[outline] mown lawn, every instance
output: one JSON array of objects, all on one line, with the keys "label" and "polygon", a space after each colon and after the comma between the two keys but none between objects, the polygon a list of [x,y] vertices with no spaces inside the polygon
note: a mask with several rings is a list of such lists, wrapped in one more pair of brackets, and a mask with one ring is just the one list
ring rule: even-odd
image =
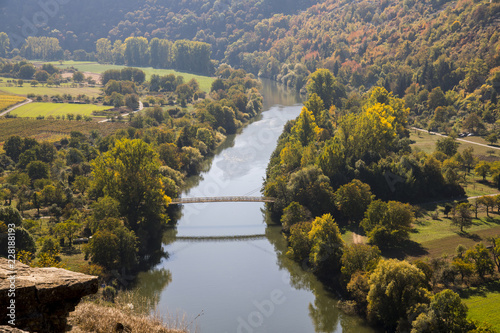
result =
[{"label": "mown lawn", "polygon": [[469,318],[491,324],[496,331],[500,333],[500,318],[499,314],[500,304],[500,281],[495,281],[482,286],[467,289],[461,292],[462,301],[469,307]]},{"label": "mown lawn", "polygon": [[105,106],[89,104],[78,104],[56,103],[31,103],[20,107],[12,111],[11,113],[19,117],[35,117],[42,116],[46,117],[51,116],[60,116],[70,114],[86,116],[91,116],[93,111],[99,111],[106,110],[112,108],[109,106]]},{"label": "mown lawn", "polygon": [[[171,74],[178,76],[183,76],[185,83],[194,78],[198,81],[201,90],[208,92],[210,91],[211,85],[215,78],[188,73],[175,71],[170,69],[157,69],[150,67],[140,67],[146,74],[146,80],[148,80],[152,74],[156,74],[161,76]],[[122,69],[128,66],[101,64],[95,62],[85,62],[69,61],[65,61],[62,65],[57,62],[50,62],[55,66],[61,69],[64,69],[68,67],[74,67],[83,72],[101,73],[109,69]]]}]

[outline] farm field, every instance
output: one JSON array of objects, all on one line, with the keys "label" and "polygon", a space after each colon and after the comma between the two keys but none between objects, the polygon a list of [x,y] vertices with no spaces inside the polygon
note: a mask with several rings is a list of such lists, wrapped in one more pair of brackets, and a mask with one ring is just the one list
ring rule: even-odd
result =
[{"label": "farm field", "polygon": [[19,117],[29,117],[46,116],[44,117],[53,116],[60,116],[70,114],[86,116],[91,116],[93,111],[99,111],[106,110],[112,108],[109,106],[105,106],[89,104],[78,104],[56,103],[31,103],[20,107],[12,111],[11,113]]},{"label": "farm field", "polygon": [[20,96],[0,94],[0,111],[4,110],[16,104],[25,100],[25,98]]},{"label": "farm field", "polygon": [[[188,73],[180,72],[174,70],[168,69],[157,69],[150,67],[140,67],[146,74],[146,80],[148,80],[152,74],[156,74],[161,76],[171,74],[178,76],[183,76],[185,83],[193,78],[194,78],[198,81],[201,90],[208,92],[210,91],[211,85],[215,78]],[[107,70],[112,69],[122,69],[128,66],[114,65],[100,64],[96,62],[85,62],[69,61],[65,61],[62,65],[58,62],[49,62],[60,69],[65,69],[72,66],[83,72],[97,73],[101,73]]]},{"label": "farm field", "polygon": [[123,129],[128,127],[128,123],[109,122],[103,123],[80,121],[75,121],[48,119],[42,119],[40,120],[24,118],[0,118],[0,145],[12,135],[18,135],[24,137],[32,137],[40,141],[55,141],[64,137],[68,137],[71,131],[78,131],[87,135],[93,130],[97,130],[102,136],[108,135],[119,129]]},{"label": "farm field", "polygon": [[26,96],[27,94],[44,95],[51,96],[58,95],[69,94],[73,96],[84,95],[91,97],[97,97],[102,93],[100,88],[92,87],[71,87],[70,84],[63,84],[59,87],[50,87],[39,85],[37,87],[33,87],[27,82],[21,87],[10,84],[11,86],[5,81],[13,79],[7,78],[0,78],[4,80],[0,84],[0,92],[4,92],[6,93]]}]

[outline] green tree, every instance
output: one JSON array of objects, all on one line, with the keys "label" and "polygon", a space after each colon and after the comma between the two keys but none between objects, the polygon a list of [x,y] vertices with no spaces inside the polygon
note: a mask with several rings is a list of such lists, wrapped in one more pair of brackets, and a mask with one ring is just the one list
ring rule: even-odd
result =
[{"label": "green tree", "polygon": [[395,329],[401,319],[406,319],[407,315],[407,311],[417,304],[430,302],[428,292],[425,288],[425,283],[426,279],[424,273],[419,269],[406,261],[401,261],[393,259],[380,261],[377,267],[371,275],[369,280],[370,288],[367,298],[368,304],[368,315],[371,320],[378,321],[390,330]]},{"label": "green tree", "polygon": [[22,224],[22,219],[21,215],[18,210],[14,207],[10,206],[0,206],[0,221],[2,221],[8,226],[9,224],[13,224],[17,227],[20,227]]},{"label": "green tree", "polygon": [[38,70],[35,74],[35,78],[36,80],[41,82],[45,82],[47,81],[49,77],[49,73],[44,70]]},{"label": "green tree", "polygon": [[288,238],[289,244],[289,248],[287,254],[293,259],[298,262],[302,263],[302,266],[305,267],[305,265],[308,261],[312,245],[311,241],[309,238],[309,233],[312,226],[311,222],[300,222],[291,226],[290,231],[290,235]]},{"label": "green tree", "polygon": [[494,262],[497,267],[498,272],[500,272],[500,237],[495,237],[497,238],[491,238],[493,248],[492,251],[493,258]]},{"label": "green tree", "polygon": [[452,224],[453,224],[460,227],[460,230],[462,233],[464,228],[470,228],[472,225],[472,213],[470,204],[467,202],[463,202],[465,203],[460,203],[455,206],[452,210]]},{"label": "green tree", "polygon": [[21,137],[16,135],[12,136],[11,136],[5,141],[3,149],[5,150],[6,155],[10,157],[13,161],[17,163],[19,161],[19,157],[23,151],[23,141]]},{"label": "green tree", "polygon": [[69,245],[71,247],[73,246],[72,241],[75,237],[75,235],[81,228],[81,223],[78,222],[71,219],[67,220],[68,221],[58,223],[54,229],[55,234],[64,237],[68,239]]},{"label": "green tree", "polygon": [[120,241],[117,235],[108,230],[100,230],[93,235],[86,248],[86,252],[90,255],[93,263],[100,265],[107,269],[112,269],[117,267],[118,263],[117,263],[119,256],[119,243]]},{"label": "green tree", "polygon": [[6,57],[8,50],[9,52],[10,44],[10,40],[8,36],[5,32],[0,32],[0,57]]},{"label": "green tree", "polygon": [[376,267],[381,258],[381,253],[377,246],[371,246],[364,244],[352,244],[345,247],[341,260],[342,264],[341,272],[347,278],[348,282],[356,272],[360,272],[364,273],[373,271]]},{"label": "green tree", "polygon": [[327,69],[317,69],[310,77],[307,84],[307,90],[309,95],[315,94],[320,97],[324,104],[325,109],[329,110],[332,105],[336,105],[338,107],[342,107],[342,98],[346,98],[346,94],[345,87],[339,83],[332,73]]},{"label": "green tree", "polygon": [[371,202],[365,214],[365,217],[361,223],[362,226],[369,237],[370,242],[379,246],[380,247],[385,247],[397,244],[409,238],[409,233],[414,217],[414,213],[412,207],[408,204],[395,201],[384,202],[380,200],[376,200]]},{"label": "green tree", "polygon": [[27,165],[26,169],[29,176],[32,181],[39,179],[49,178],[49,166],[45,163],[41,161],[32,161]]},{"label": "green tree", "polygon": [[445,137],[447,138],[442,138],[437,140],[436,145],[436,150],[445,154],[448,156],[452,156],[456,154],[458,149],[459,143],[454,139],[450,137]]},{"label": "green tree", "polygon": [[84,74],[82,73],[84,72],[77,71],[75,72],[74,72],[72,77],[74,82],[83,82],[83,81],[85,78]]},{"label": "green tree", "polygon": [[22,66],[21,66],[19,70],[19,77],[22,79],[28,79],[28,80],[32,78],[36,71],[36,68],[31,64],[26,64]]},{"label": "green tree", "polygon": [[139,238],[141,246],[146,251],[146,244],[158,245],[161,240],[161,231],[166,224],[167,220],[165,209],[171,199],[165,195],[162,177],[159,171],[161,165],[157,155],[151,146],[141,140],[132,140],[125,139],[116,142],[114,148],[98,157],[93,161],[92,184],[93,191],[100,196],[108,195],[120,203],[120,214],[126,218],[131,229],[135,231]]},{"label": "green tree", "polygon": [[294,201],[283,210],[283,214],[281,218],[281,223],[285,232],[289,232],[290,228],[295,224],[301,222],[307,222],[311,218],[311,214],[305,207]]},{"label": "green tree", "polygon": [[354,179],[349,183],[340,187],[335,193],[335,204],[338,210],[352,222],[359,222],[363,218],[364,214],[372,200],[372,195],[369,185],[364,183],[357,179]]},{"label": "green tree", "polygon": [[474,265],[476,272],[483,280],[486,274],[493,274],[494,270],[494,262],[490,254],[489,250],[485,247],[483,243],[480,243],[475,246],[467,250],[465,254],[465,258],[472,261]]},{"label": "green tree", "polygon": [[487,141],[492,145],[498,141],[498,135],[497,137],[496,133],[491,133],[486,137],[486,141]]},{"label": "green tree", "polygon": [[341,235],[337,224],[329,213],[324,215],[313,220],[310,231],[308,235],[312,245],[309,259],[315,270],[320,274],[329,274],[334,273],[340,269],[343,250],[345,245]]},{"label": "green tree", "polygon": [[412,324],[412,328],[411,333],[422,333],[445,332],[450,332],[463,333],[468,332],[472,328],[471,325],[467,319],[467,314],[468,310],[466,305],[462,303],[460,296],[447,288],[433,296],[427,311],[420,314]]},{"label": "green tree", "polygon": [[85,192],[89,187],[90,185],[90,181],[88,177],[80,175],[80,176],[75,177],[75,179],[73,185],[82,195],[86,193]]}]

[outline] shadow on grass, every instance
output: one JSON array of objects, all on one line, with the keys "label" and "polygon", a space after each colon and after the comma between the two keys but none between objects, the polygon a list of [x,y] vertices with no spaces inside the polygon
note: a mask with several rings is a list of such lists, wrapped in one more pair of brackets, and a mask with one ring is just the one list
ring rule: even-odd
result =
[{"label": "shadow on grass", "polygon": [[458,231],[456,232],[458,236],[470,239],[477,242],[481,241],[482,239],[479,235],[475,234],[471,234],[465,231]]},{"label": "shadow on grass", "polygon": [[61,253],[65,255],[71,255],[80,254],[82,253],[81,249],[74,247],[64,247],[61,249]]},{"label": "shadow on grass", "polygon": [[497,292],[495,293],[500,293],[500,280],[498,280],[480,286],[478,287],[473,287],[466,289],[465,289],[460,292],[460,296],[463,298],[468,298],[476,296],[486,297],[488,293]]},{"label": "shadow on grass", "polygon": [[402,260],[409,256],[414,257],[424,256],[429,254],[428,252],[421,244],[411,240],[407,240],[395,246],[388,248],[381,249],[382,255],[385,257],[394,258]]}]

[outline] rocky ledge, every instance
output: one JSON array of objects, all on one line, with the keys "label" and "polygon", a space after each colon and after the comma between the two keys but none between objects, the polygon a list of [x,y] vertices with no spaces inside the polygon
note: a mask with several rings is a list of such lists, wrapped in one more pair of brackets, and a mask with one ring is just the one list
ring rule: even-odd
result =
[{"label": "rocky ledge", "polygon": [[34,332],[64,332],[66,328],[66,322],[69,312],[73,311],[82,297],[97,292],[99,278],[58,268],[33,268],[16,261],[13,267],[12,262],[4,258],[0,258],[0,306],[0,325],[10,325],[23,330]]}]

